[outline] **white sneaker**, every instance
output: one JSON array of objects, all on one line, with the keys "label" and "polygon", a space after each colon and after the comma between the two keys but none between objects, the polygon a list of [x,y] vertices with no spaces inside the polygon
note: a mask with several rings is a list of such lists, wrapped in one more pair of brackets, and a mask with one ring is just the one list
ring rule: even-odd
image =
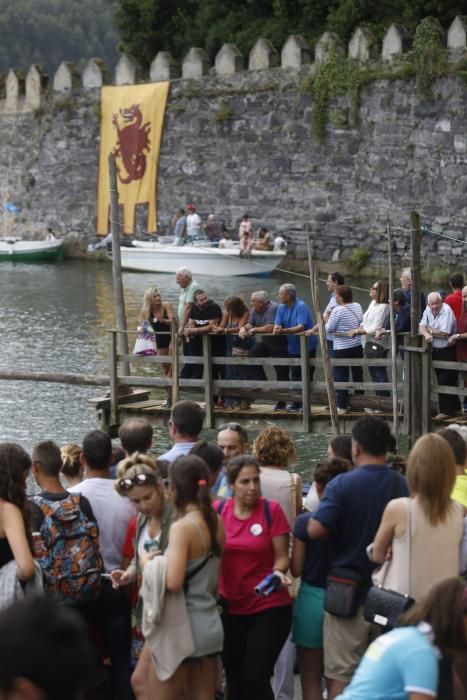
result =
[{"label": "white sneaker", "polygon": [[364,412],[368,414],[374,414],[376,411],[374,409],[367,407],[365,409],[364,407]]},{"label": "white sneaker", "polygon": [[343,416],[347,414],[347,409],[343,408],[341,408],[337,407],[337,415],[339,416]]}]

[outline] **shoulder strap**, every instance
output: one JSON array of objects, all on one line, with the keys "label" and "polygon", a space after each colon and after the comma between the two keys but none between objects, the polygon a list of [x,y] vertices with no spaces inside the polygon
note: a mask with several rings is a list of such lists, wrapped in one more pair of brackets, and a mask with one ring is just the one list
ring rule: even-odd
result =
[{"label": "shoulder strap", "polygon": [[271,513],[270,504],[269,500],[265,498],[264,501],[264,510],[266,521],[270,529],[272,522],[272,518]]},{"label": "shoulder strap", "polygon": [[221,499],[218,504],[216,509],[218,514],[220,515],[223,511],[226,501],[226,499]]}]

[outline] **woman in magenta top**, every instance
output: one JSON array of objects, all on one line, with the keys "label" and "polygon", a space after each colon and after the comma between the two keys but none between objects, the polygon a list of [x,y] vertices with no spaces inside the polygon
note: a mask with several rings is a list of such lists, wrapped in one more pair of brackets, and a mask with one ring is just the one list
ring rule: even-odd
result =
[{"label": "woman in magenta top", "polygon": [[[224,645],[223,660],[226,673],[228,700],[273,700],[274,696],[270,681],[276,660],[287,638],[291,625],[291,599],[286,587],[292,582],[285,574],[289,566],[288,545],[290,527],[279,503],[262,498],[260,488],[260,466],[252,456],[242,455],[231,460],[227,466],[227,476],[233,495],[232,499],[214,504],[224,521],[226,540],[219,583],[219,588],[223,604]],[[255,594],[255,589],[272,571],[279,577],[281,586],[267,596]]]}]

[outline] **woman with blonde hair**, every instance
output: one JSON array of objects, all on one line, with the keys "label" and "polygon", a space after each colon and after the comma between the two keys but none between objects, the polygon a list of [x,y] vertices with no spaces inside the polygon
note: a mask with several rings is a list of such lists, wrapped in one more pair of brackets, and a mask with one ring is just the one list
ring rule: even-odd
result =
[{"label": "woman with blonde hair", "polygon": [[83,466],[80,460],[81,448],[78,444],[68,443],[61,448],[60,450],[62,462],[61,471],[66,482],[66,488],[69,488],[78,484],[82,481],[83,473]]},{"label": "woman with blonde hair", "polygon": [[[146,320],[155,333],[157,349],[157,354],[163,356],[169,355],[171,351],[170,346],[170,337],[171,324],[174,317],[173,309],[170,303],[166,301],[162,301],[161,293],[157,287],[150,287],[145,292],[142,305],[139,314],[138,321],[142,325]],[[171,372],[171,364],[163,364],[162,366],[166,376],[170,376]]]},{"label": "woman with blonde hair", "polygon": [[[118,569],[111,572],[112,584],[117,588],[134,583],[139,591],[141,585],[142,569],[147,560],[159,553],[163,553],[167,547],[169,530],[175,516],[174,510],[166,500],[163,483],[153,458],[148,455],[137,452],[119,463],[115,485],[116,493],[129,499],[139,513],[136,524],[136,533],[134,538],[133,559],[126,570]],[[150,665],[150,654],[144,643],[141,630],[142,622],[142,607],[140,599],[135,598],[132,616],[132,656],[137,665],[132,677],[132,686],[138,700],[148,700],[148,677]]]},{"label": "woman with blonde hair", "polygon": [[406,594],[417,600],[427,593],[431,586],[449,577],[458,575],[460,564],[460,545],[463,533],[464,508],[450,498],[456,477],[456,465],[452,449],[446,440],[438,434],[430,433],[419,438],[410,452],[407,464],[407,476],[410,498],[396,498],[388,503],[383,514],[382,520],[369,553],[373,561],[380,563],[390,559],[384,570],[384,587]]}]

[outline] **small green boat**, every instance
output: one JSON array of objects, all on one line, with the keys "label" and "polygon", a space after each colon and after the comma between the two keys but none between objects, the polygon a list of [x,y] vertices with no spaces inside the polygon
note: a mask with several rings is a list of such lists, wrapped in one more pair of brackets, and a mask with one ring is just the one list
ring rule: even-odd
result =
[{"label": "small green boat", "polygon": [[0,262],[22,262],[26,263],[35,262],[54,262],[61,258],[63,254],[63,241],[55,239],[51,240],[28,241],[13,237],[0,238]]}]

